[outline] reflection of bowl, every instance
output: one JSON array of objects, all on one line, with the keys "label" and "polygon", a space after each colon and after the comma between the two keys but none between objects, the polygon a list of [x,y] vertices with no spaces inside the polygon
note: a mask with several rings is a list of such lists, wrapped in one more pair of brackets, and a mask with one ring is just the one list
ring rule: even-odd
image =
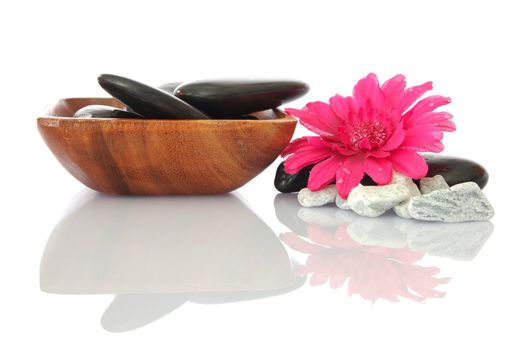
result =
[{"label": "reflection of bowl", "polygon": [[212,196],[168,197],[124,197],[108,196],[85,190],[54,230],[43,253],[40,269],[40,287],[45,292],[64,294],[116,294],[114,299],[102,316],[101,323],[105,330],[116,332],[133,330],[151,323],[187,303],[212,304],[243,301],[275,296],[290,292],[302,286],[306,278],[294,275],[294,263],[272,229],[251,210],[234,194]]},{"label": "reflection of bowl", "polygon": [[234,195],[178,197],[123,197],[107,196],[87,191],[53,231],[42,257],[40,273],[41,289],[47,292],[63,294],[140,294],[277,291],[292,286],[296,280],[288,254],[271,228]]},{"label": "reflection of bowl", "polygon": [[114,194],[144,194],[153,195],[176,194],[212,194],[229,192],[245,184],[272,163],[289,142],[295,129],[296,120],[278,110],[271,110],[253,113],[259,120],[184,120],[84,119],[72,118],[73,114],[82,107],[93,104],[101,104],[122,107],[117,101],[110,98],[71,98],[61,100],[49,110],[46,117],[38,118],[38,128],[46,143],[62,165],[76,178],[87,186],[97,191]]}]

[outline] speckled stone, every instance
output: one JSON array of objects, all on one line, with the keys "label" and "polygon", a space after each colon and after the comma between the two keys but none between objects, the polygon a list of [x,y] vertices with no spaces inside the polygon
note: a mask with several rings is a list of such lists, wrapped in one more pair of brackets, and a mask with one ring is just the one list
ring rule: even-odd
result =
[{"label": "speckled stone", "polygon": [[487,220],[494,216],[494,211],[491,205],[477,184],[473,182],[468,182],[453,186],[449,189],[437,190],[422,196],[411,198],[408,208],[410,216],[419,220],[431,221],[456,222]]},{"label": "speckled stone", "polygon": [[334,202],[336,197],[337,191],[335,185],[328,185],[328,186],[319,191],[312,192],[307,188],[302,189],[298,194],[298,200],[301,205],[305,207],[313,207],[322,206]]},{"label": "speckled stone", "polygon": [[441,175],[436,175],[433,177],[427,177],[420,179],[420,192],[423,194],[427,194],[437,190],[448,189],[449,189],[449,185],[447,183]]},{"label": "speckled stone", "polygon": [[[417,185],[413,181],[412,179],[398,172],[394,172],[393,177],[391,183],[396,184],[400,184],[406,187],[409,191],[410,197],[419,196],[421,195]],[[408,210],[409,198],[393,208],[393,211],[399,216],[408,219],[412,217],[409,214]]]},{"label": "speckled stone", "polygon": [[353,189],[349,195],[347,200],[351,209],[358,214],[363,216],[374,217],[380,216],[386,211],[392,208],[402,202],[410,198],[410,192],[404,185],[398,184],[389,184],[391,185],[379,186],[359,186]]}]

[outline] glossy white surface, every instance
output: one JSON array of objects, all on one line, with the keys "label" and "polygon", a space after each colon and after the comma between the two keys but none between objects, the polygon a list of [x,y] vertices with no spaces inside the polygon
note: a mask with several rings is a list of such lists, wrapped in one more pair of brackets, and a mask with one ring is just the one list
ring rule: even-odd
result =
[{"label": "glossy white surface", "polygon": [[[434,5],[416,1],[361,1],[285,2],[207,1],[122,3],[95,0],[81,6],[65,1],[10,2],[2,5],[0,25],[2,36],[0,150],[1,154],[0,279],[0,349],[343,349],[526,349],[523,320],[526,309],[524,210],[524,91],[526,52],[523,44],[526,25],[520,1],[468,2],[446,0]],[[272,184],[277,163],[231,196],[212,198],[112,198],[93,195],[61,168],[38,135],[35,120],[46,104],[58,97],[104,95],[95,78],[102,73],[121,74],[153,85],[173,81],[218,77],[284,77],[304,80],[312,86],[311,93],[289,106],[300,107],[309,100],[326,100],[335,93],[350,94],[355,81],[373,70],[383,80],[397,73],[406,74],[411,85],[433,79],[436,93],[451,96],[457,131],[445,137],[445,153],[478,160],[491,174],[485,192],[497,212],[492,222],[451,226],[422,224],[389,217],[374,221],[339,213],[334,209],[302,210],[289,196],[277,196]],[[292,273],[310,260],[303,272],[316,271],[315,285]],[[319,244],[322,248],[308,245],[308,226]],[[297,128],[296,137],[306,134],[305,129]]]}]

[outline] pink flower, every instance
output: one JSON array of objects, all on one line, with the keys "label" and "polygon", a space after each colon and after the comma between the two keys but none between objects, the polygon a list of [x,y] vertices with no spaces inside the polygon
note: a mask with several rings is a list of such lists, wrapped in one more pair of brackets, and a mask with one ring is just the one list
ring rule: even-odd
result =
[{"label": "pink flower", "polygon": [[317,191],[336,180],[337,192],[345,199],[352,189],[357,186],[366,173],[379,185],[386,185],[391,181],[393,169],[415,180],[424,177],[427,172],[427,163],[417,152],[439,152],[443,150],[442,140],[444,131],[455,131],[455,124],[451,121],[452,115],[447,112],[435,112],[436,108],[450,103],[450,98],[436,95],[427,97],[416,102],[426,92],[432,89],[432,82],[407,88],[404,75],[396,75],[380,86],[375,74],[371,73],[355,85],[352,96],[346,97],[336,95],[329,100],[329,104],[322,102],[310,102],[301,110],[289,108],[285,112],[298,118],[302,125],[319,135],[303,137],[292,141],[282,153],[285,159],[285,171],[290,174],[295,174],[308,165],[317,163],[310,172],[308,187],[311,191]]}]

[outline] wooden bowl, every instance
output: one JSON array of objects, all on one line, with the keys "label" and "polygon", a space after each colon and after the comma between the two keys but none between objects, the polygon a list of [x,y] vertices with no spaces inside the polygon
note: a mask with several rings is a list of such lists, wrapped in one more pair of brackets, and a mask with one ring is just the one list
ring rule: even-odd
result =
[{"label": "wooden bowl", "polygon": [[112,194],[139,195],[202,194],[214,194],[230,192],[246,184],[274,161],[289,142],[295,129],[296,120],[277,109],[254,113],[259,120],[163,120],[107,119],[97,118],[89,119],[71,118],[77,110],[88,105],[99,104],[123,107],[118,101],[110,98],[69,98],[60,100],[46,112],[47,116],[38,118],[38,129],[49,148],[64,167],[76,178],[87,186],[97,191]]}]

